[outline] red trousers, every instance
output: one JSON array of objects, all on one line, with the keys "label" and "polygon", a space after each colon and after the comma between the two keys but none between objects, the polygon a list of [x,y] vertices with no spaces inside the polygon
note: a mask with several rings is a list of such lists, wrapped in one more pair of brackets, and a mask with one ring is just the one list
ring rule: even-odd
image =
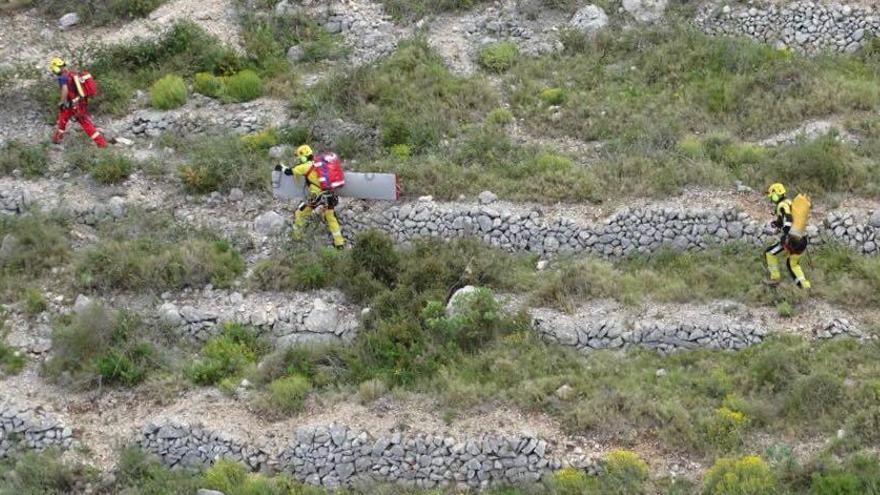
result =
[{"label": "red trousers", "polygon": [[60,143],[63,137],[67,124],[71,118],[74,118],[80,125],[89,137],[101,148],[106,147],[106,141],[103,135],[96,128],[88,115],[87,106],[87,102],[81,100],[70,107],[64,108],[59,112],[55,134],[53,136],[53,142]]}]

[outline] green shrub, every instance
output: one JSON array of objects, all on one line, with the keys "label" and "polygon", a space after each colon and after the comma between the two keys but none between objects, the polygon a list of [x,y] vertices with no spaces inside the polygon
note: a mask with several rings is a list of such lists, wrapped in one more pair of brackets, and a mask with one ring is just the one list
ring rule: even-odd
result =
[{"label": "green shrub", "polygon": [[200,477],[194,472],[184,469],[170,469],[161,463],[159,457],[153,454],[149,454],[136,447],[127,447],[121,451],[115,471],[115,484],[114,488],[116,493],[129,493],[141,495],[191,495],[203,486]]},{"label": "green shrub", "polygon": [[387,385],[380,379],[370,379],[360,383],[358,387],[358,395],[361,403],[366,404],[371,403],[385,394],[388,390]]},{"label": "green shrub", "polygon": [[24,367],[26,360],[19,350],[17,351],[9,347],[0,339],[0,370],[3,374],[14,375],[20,372]]},{"label": "green shrub", "polygon": [[404,158],[409,158],[412,154],[412,146],[405,144],[395,144],[390,147],[390,151],[392,156],[399,159]]},{"label": "green shrub", "polygon": [[83,483],[93,481],[97,478],[94,472],[81,465],[69,465],[61,461],[61,453],[54,449],[50,449],[42,452],[27,452],[4,462],[0,462],[0,471],[3,475],[0,479],[0,492],[4,495],[59,495],[71,493],[75,493],[77,488]]},{"label": "green shrub", "polygon": [[468,9],[487,0],[382,0],[383,7],[386,12],[397,20],[408,21],[412,21],[428,15],[451,11],[458,11]]},{"label": "green shrub", "polygon": [[217,191],[227,192],[231,189],[237,187],[247,191],[267,188],[269,184],[270,169],[266,166],[264,150],[249,147],[241,139],[231,136],[213,136],[208,138],[198,139],[187,143],[186,164],[180,167],[179,175],[186,192],[202,194]]},{"label": "green shrub", "polygon": [[223,80],[210,73],[201,72],[194,75],[193,90],[198,93],[207,96],[215,98],[220,98],[225,90]]},{"label": "green shrub", "polygon": [[511,68],[520,56],[518,46],[512,42],[506,41],[487,44],[481,47],[478,53],[478,63],[484,68],[493,72],[500,73],[507,71]]},{"label": "green shrub", "polygon": [[375,231],[368,231],[357,235],[351,251],[351,262],[354,270],[367,273],[386,286],[392,286],[397,276],[399,268],[399,257],[393,246],[391,239],[382,233]]},{"label": "green shrub", "polygon": [[309,379],[301,375],[295,374],[295,375],[279,378],[271,382],[267,385],[266,398],[267,402],[273,409],[285,414],[288,414],[300,411],[308,394],[312,388]]},{"label": "green shrub", "polygon": [[245,102],[250,101],[262,96],[263,91],[261,78],[253,70],[243,70],[227,78],[225,86],[225,95],[228,100],[235,102]]},{"label": "green shrub", "polygon": [[74,380],[74,384],[81,387],[108,385],[133,386],[142,381],[149,370],[157,366],[156,349],[145,340],[147,327],[139,317],[129,312],[113,312],[93,302],[83,311],[75,315],[71,322],[57,326],[52,333],[52,357],[44,364],[44,372],[55,381],[66,375]]},{"label": "green shrub", "polygon": [[220,334],[208,340],[200,352],[200,356],[187,370],[187,375],[196,383],[202,385],[213,385],[226,378],[233,378],[239,376],[249,364],[255,363],[257,359],[265,350],[264,344],[259,340],[251,330],[237,324],[228,323],[223,325]]},{"label": "green shrub", "polygon": [[133,169],[133,165],[130,159],[121,154],[113,153],[102,154],[93,160],[89,170],[91,177],[97,182],[103,184],[116,184],[125,181],[130,175]]},{"label": "green shrub", "polygon": [[335,283],[340,269],[340,258],[335,249],[327,248],[312,251],[286,253],[282,259],[265,260],[258,263],[254,268],[251,279],[256,286],[264,289],[279,290],[312,290],[326,288]]},{"label": "green shrub", "polygon": [[258,132],[245,135],[240,138],[243,143],[249,148],[253,150],[267,150],[278,143],[278,136],[276,130],[273,128],[268,128]]},{"label": "green shrub", "polygon": [[26,314],[33,316],[43,312],[47,309],[47,302],[41,290],[29,288],[24,291],[24,309]]},{"label": "green shrub", "polygon": [[217,287],[230,287],[232,283],[244,270],[244,263],[239,253],[228,242],[191,238],[175,242],[165,239],[143,236],[127,240],[111,240],[87,249],[79,254],[75,269],[77,280],[83,288],[106,290],[170,290],[188,287],[202,287],[210,283]]},{"label": "green shrub", "polygon": [[717,460],[704,476],[704,494],[709,495],[771,495],[779,492],[777,483],[767,463],[758,456],[748,456],[738,459],[730,459],[722,458]]},{"label": "green shrub", "polygon": [[829,468],[813,474],[810,485],[810,495],[845,495],[870,494],[877,493],[880,488],[880,463],[875,455],[858,454],[841,465],[833,465]]},{"label": "green shrub", "polygon": [[604,474],[600,480],[607,493],[622,494],[634,494],[645,493],[646,489],[644,485],[649,479],[649,470],[647,464],[634,452],[622,450],[614,450],[607,454],[604,460]]},{"label": "green shrub", "polygon": [[836,412],[843,403],[844,399],[844,389],[842,380],[827,373],[817,373],[798,379],[794,384],[788,395],[785,406],[786,413],[791,417],[809,417],[816,418]]},{"label": "green shrub", "polygon": [[486,119],[487,123],[494,125],[504,126],[508,125],[514,121],[514,117],[512,113],[509,109],[501,107],[494,109],[488,114]]},{"label": "green shrub", "polygon": [[[0,216],[0,238],[7,247],[0,255],[0,269],[4,275],[18,275],[32,279],[40,277],[53,268],[63,266],[70,257],[70,248],[65,229],[57,222],[38,214],[30,214],[21,216]],[[4,276],[5,282],[10,280]]]},{"label": "green shrub", "polygon": [[460,349],[466,352],[474,352],[482,348],[490,342],[495,340],[506,331],[511,329],[503,327],[504,322],[500,315],[501,310],[491,291],[483,288],[478,288],[472,292],[457,297],[453,302],[453,315],[448,317],[444,315],[445,307],[442,303],[433,302],[424,310],[427,328],[431,331],[443,336],[444,341],[455,342]]},{"label": "green shrub", "polygon": [[41,12],[57,17],[72,11],[78,13],[81,24],[99,26],[111,24],[120,24],[134,19],[146,17],[165,2],[165,0],[116,0],[112,2],[71,2],[64,0],[48,0],[37,4]]},{"label": "green shrub", "polygon": [[460,78],[450,73],[443,60],[429,45],[423,36],[400,44],[394,53],[377,64],[341,73],[316,84],[296,98],[294,105],[311,119],[325,119],[329,116],[341,116],[378,131],[380,144],[385,148],[402,144],[409,145],[413,155],[420,155],[440,145],[444,138],[457,136],[466,124],[480,122],[484,112],[497,106],[498,96],[484,80]]},{"label": "green shrub", "polygon": [[152,86],[150,92],[152,106],[162,110],[167,110],[179,107],[185,104],[187,99],[187,91],[185,83],[181,77],[173,74],[168,74],[155,82]]},{"label": "green shrub", "polygon": [[705,425],[707,441],[711,449],[717,452],[728,452],[737,448],[742,445],[744,430],[747,424],[747,419],[745,414],[725,407],[717,408]]},{"label": "green shrub", "polygon": [[563,104],[565,100],[565,91],[561,88],[555,87],[553,88],[546,88],[541,91],[540,96],[541,100],[548,105],[557,106]]},{"label": "green shrub", "polygon": [[584,472],[573,467],[566,467],[554,473],[552,479],[552,485],[556,493],[560,495],[579,495],[596,491],[597,487],[595,480],[587,476]]},{"label": "green shrub", "polygon": [[26,177],[36,177],[45,175],[48,171],[48,148],[44,145],[29,145],[19,141],[11,140],[4,144],[0,150],[0,172],[6,175],[12,174],[14,170],[18,170]]}]

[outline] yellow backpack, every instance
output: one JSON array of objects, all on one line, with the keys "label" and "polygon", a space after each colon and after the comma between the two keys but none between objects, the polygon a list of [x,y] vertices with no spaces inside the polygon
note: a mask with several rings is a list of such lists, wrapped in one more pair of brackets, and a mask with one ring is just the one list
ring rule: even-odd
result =
[{"label": "yellow backpack", "polygon": [[807,195],[800,193],[792,201],[791,212],[792,210],[792,227],[790,230],[789,235],[796,237],[805,237],[811,208],[811,203],[810,199]]}]

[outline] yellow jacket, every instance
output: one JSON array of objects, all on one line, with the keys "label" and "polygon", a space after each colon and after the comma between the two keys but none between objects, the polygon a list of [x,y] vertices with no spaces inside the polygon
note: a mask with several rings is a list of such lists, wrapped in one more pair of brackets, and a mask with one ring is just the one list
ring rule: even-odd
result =
[{"label": "yellow jacket", "polygon": [[[310,161],[296,166],[292,168],[293,175],[302,176],[308,181],[310,194],[317,195],[322,193],[322,190],[320,186],[320,177],[318,171],[313,169],[313,162]],[[308,171],[312,168],[311,173]]]}]

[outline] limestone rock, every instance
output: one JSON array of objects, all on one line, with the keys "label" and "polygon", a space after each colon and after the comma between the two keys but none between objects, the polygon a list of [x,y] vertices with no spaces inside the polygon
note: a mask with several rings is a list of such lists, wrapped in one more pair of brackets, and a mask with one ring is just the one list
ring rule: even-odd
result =
[{"label": "limestone rock", "polygon": [[279,214],[273,211],[268,211],[258,216],[254,222],[254,227],[257,232],[263,235],[269,235],[280,232],[284,226],[284,218]]},{"label": "limestone rock", "polygon": [[59,19],[58,24],[60,28],[65,29],[69,28],[79,23],[79,18],[78,13],[72,12],[64,15]]},{"label": "limestone rock", "polygon": [[603,28],[608,24],[608,17],[602,8],[592,4],[584,7],[578,10],[569,21],[569,25],[573,28],[587,34],[592,34],[597,32]]},{"label": "limestone rock", "polygon": [[623,8],[638,21],[643,22],[654,22],[660,20],[663,16],[665,10],[669,0],[623,0]]}]

